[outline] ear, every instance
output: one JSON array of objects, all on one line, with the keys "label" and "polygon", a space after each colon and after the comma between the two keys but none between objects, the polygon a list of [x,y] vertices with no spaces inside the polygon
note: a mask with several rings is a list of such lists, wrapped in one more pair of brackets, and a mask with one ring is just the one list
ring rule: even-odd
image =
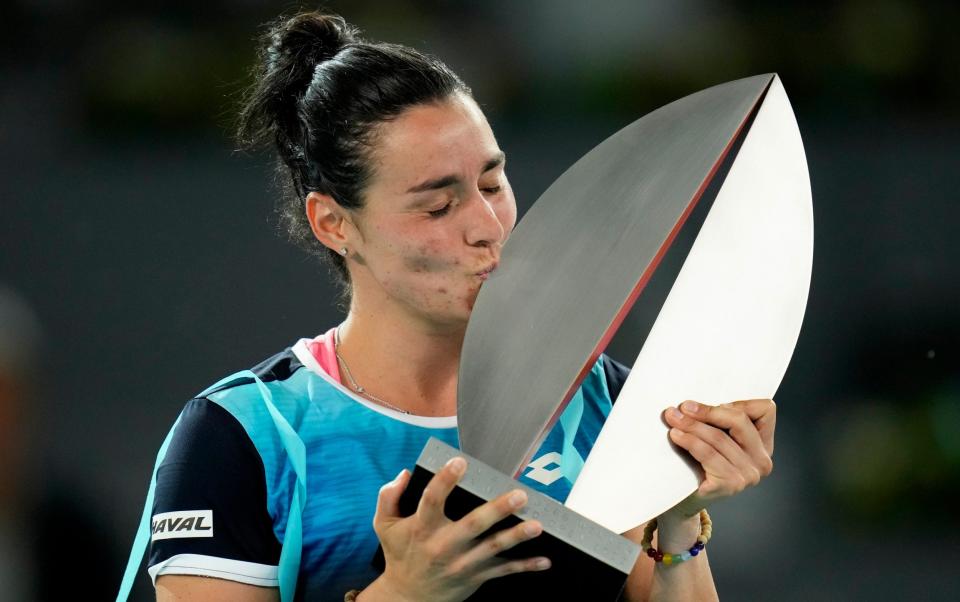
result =
[{"label": "ear", "polygon": [[345,209],[329,195],[313,191],[308,194],[305,200],[305,209],[307,218],[315,237],[323,244],[339,254],[344,247],[349,248],[356,231],[349,214],[349,210]]}]

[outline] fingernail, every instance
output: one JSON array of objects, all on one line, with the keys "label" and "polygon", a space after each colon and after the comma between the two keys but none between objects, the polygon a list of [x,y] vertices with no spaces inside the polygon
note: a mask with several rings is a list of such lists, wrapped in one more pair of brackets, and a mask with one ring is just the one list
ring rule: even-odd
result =
[{"label": "fingernail", "polygon": [[518,507],[522,505],[526,501],[527,497],[525,493],[521,490],[516,490],[508,498],[509,502],[512,507]]},{"label": "fingernail", "polygon": [[447,463],[447,466],[451,468],[455,475],[462,475],[466,468],[466,462],[463,458],[458,456],[450,459]]},{"label": "fingernail", "polygon": [[536,561],[536,568],[540,570],[544,570],[550,568],[551,564],[550,560],[546,558],[541,558]]},{"label": "fingernail", "polygon": [[681,406],[684,410],[692,414],[696,414],[700,409],[700,405],[695,402],[691,401],[685,401]]},{"label": "fingernail", "polygon": [[407,470],[406,468],[405,468],[400,471],[392,482],[395,483],[399,481],[404,477]]},{"label": "fingernail", "polygon": [[682,412],[680,412],[680,410],[676,408],[671,408],[669,411],[670,416],[674,419],[677,420],[681,420],[684,416]]},{"label": "fingernail", "polygon": [[541,526],[536,523],[526,523],[523,528],[523,532],[528,536],[532,537],[538,535],[541,531]]}]

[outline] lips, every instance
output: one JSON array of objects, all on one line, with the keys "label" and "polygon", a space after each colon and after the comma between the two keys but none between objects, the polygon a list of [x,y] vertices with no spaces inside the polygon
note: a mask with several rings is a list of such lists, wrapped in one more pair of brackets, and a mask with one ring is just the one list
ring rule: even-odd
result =
[{"label": "lips", "polygon": [[475,274],[483,280],[486,280],[489,276],[498,266],[498,262],[494,262],[479,272]]}]

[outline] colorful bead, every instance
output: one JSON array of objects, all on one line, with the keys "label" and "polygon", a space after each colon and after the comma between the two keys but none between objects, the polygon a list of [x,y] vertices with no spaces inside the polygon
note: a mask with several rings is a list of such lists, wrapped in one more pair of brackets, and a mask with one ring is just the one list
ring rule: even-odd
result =
[{"label": "colorful bead", "polygon": [[645,554],[656,562],[661,562],[665,565],[679,564],[697,556],[712,536],[712,522],[706,510],[700,510],[701,532],[697,539],[690,549],[678,554],[665,553],[652,547],[652,538],[657,526],[655,519],[646,524],[641,542],[641,547]]}]

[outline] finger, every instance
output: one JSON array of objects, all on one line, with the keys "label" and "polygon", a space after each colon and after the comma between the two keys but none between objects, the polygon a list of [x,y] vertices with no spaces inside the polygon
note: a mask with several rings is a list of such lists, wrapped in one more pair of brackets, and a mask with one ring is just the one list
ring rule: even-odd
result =
[{"label": "finger", "polygon": [[500,496],[476,508],[451,526],[452,535],[462,541],[469,541],[481,535],[493,526],[525,505],[527,501],[527,495],[522,489],[515,489]]},{"label": "finger", "polygon": [[551,566],[551,561],[545,557],[535,557],[521,560],[505,560],[497,559],[488,563],[486,568],[478,572],[476,578],[480,584],[491,579],[517,573],[548,570]]},{"label": "finger", "polygon": [[536,520],[523,522],[510,528],[503,529],[494,533],[478,542],[458,559],[461,570],[470,570],[475,566],[479,566],[504,551],[508,550],[521,543],[534,538],[542,533],[542,525]]},{"label": "finger", "polygon": [[749,400],[736,401],[725,405],[742,409],[754,423],[757,427],[765,447],[768,455],[772,456],[774,449],[774,439],[777,409],[776,404],[772,399],[753,399]]},{"label": "finger", "polygon": [[[772,462],[756,425],[743,410],[730,404],[726,404],[714,407],[686,400],[680,406],[683,416],[678,419],[675,413],[670,415],[675,421],[672,425],[687,431],[693,431],[695,425],[705,423],[729,432],[736,445],[745,452],[762,476],[769,474],[772,469]],[[698,430],[698,435],[713,443],[717,435]],[[739,456],[732,457],[728,455],[729,459],[738,465]],[[718,446],[718,449],[726,455],[726,451]]]},{"label": "finger", "polygon": [[378,495],[377,506],[373,521],[375,531],[393,520],[401,518],[399,507],[399,500],[409,481],[410,473],[405,468],[391,481],[382,486]]},{"label": "finger", "polygon": [[457,456],[449,460],[444,466],[429,482],[422,493],[416,513],[420,520],[429,525],[438,525],[447,520],[444,513],[444,506],[447,498],[465,472],[466,468],[466,462],[464,458]]},{"label": "finger", "polygon": [[737,468],[721,453],[709,443],[694,434],[673,427],[669,432],[670,439],[679,446],[689,452],[694,459],[699,462],[705,474],[704,481],[701,485],[701,493],[707,494],[719,489],[723,483],[729,484],[731,488],[743,489],[745,485],[744,480]]},{"label": "finger", "polygon": [[[750,456],[746,450],[725,431],[709,424],[695,420],[685,418],[683,426],[678,428],[683,431],[694,435],[711,446],[723,456],[744,478],[751,485],[756,484],[764,474],[762,474],[760,465]],[[755,451],[761,458],[761,464],[764,458],[769,461],[764,452],[759,438],[752,426],[748,427],[754,430]],[[711,468],[705,465],[705,470],[709,473]]]},{"label": "finger", "polygon": [[724,406],[735,407],[742,410],[754,421],[764,418],[771,414],[775,415],[776,405],[772,399],[751,399],[747,400],[741,400],[723,404]]}]

